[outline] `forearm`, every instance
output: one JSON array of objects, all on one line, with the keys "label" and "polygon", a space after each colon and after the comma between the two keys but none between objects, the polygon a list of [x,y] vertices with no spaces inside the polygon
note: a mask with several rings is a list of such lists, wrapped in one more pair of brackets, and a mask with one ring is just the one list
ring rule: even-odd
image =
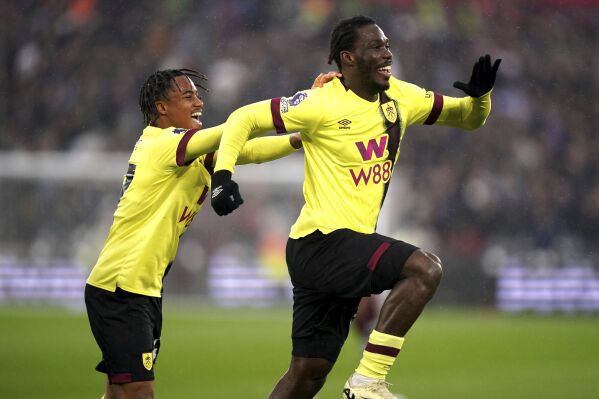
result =
[{"label": "forearm", "polygon": [[477,98],[469,97],[457,98],[444,96],[443,109],[435,124],[460,128],[468,130],[472,130],[483,126],[491,110],[491,90],[489,92]]},{"label": "forearm", "polygon": [[215,171],[226,170],[233,172],[234,166],[244,147],[248,143],[248,139],[257,135],[265,133],[274,129],[270,108],[270,100],[267,100],[245,106],[232,113],[225,124],[218,152],[219,154],[215,167]]},{"label": "forearm", "polygon": [[296,151],[297,148],[293,146],[291,141],[292,135],[285,135],[281,136],[262,137],[248,140],[241,151],[237,160],[237,165],[252,163],[260,163],[272,161],[286,156]]}]

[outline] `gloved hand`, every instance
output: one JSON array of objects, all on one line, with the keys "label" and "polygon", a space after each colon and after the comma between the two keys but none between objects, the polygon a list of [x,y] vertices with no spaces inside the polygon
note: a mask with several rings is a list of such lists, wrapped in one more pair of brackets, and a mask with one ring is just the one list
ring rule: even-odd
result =
[{"label": "gloved hand", "polygon": [[232,174],[229,170],[219,170],[212,175],[211,182],[211,204],[216,213],[220,216],[226,215],[230,213],[241,205],[243,201],[239,192],[238,185],[235,181],[231,180]]},{"label": "gloved hand", "polygon": [[497,71],[501,62],[501,59],[497,59],[491,67],[491,60],[490,55],[486,54],[483,58],[482,55],[474,65],[470,80],[467,84],[459,81],[454,82],[453,86],[463,91],[471,97],[479,97],[488,92],[493,88],[496,78]]}]

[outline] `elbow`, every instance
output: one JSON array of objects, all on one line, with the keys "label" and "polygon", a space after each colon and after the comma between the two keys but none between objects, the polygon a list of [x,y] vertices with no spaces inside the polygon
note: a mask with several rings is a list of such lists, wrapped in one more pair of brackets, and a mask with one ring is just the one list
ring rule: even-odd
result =
[{"label": "elbow", "polygon": [[244,119],[243,116],[245,114],[244,109],[248,106],[244,106],[235,110],[235,111],[231,113],[227,119],[226,123],[229,124],[234,123],[238,123]]},{"label": "elbow", "polygon": [[485,125],[486,121],[486,117],[482,118],[479,118],[469,121],[469,123],[465,124],[464,129],[470,131],[472,131],[480,128]]}]

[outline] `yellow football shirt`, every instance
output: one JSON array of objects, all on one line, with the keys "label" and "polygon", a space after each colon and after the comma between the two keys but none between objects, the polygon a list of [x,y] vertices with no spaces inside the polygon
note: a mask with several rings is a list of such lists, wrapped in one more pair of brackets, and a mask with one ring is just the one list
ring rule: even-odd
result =
[{"label": "yellow football shirt", "polygon": [[[452,98],[428,91],[412,84],[391,78],[390,87],[378,101],[369,102],[345,87],[339,79],[335,79],[321,88],[299,92],[292,96],[272,99],[267,107],[264,101],[244,107],[235,112],[227,122],[219,150],[220,155],[215,170],[232,170],[236,157],[245,140],[255,131],[274,126],[278,132],[301,131],[305,155],[305,175],[303,189],[305,203],[296,222],[291,229],[290,238],[300,238],[318,229],[325,234],[337,229],[345,228],[364,233],[374,233],[386,186],[393,173],[393,166],[399,155],[399,144],[407,126],[414,124],[440,124],[470,129],[481,127],[490,111],[490,92],[479,98]],[[393,155],[389,160],[389,151],[393,139],[388,133],[388,126],[394,122],[398,136]],[[265,116],[269,111],[271,120]]]},{"label": "yellow football shirt", "polygon": [[168,267],[174,260],[179,242],[179,237],[184,233],[203,203],[209,190],[212,153],[200,157],[184,165],[186,145],[197,130],[190,130],[173,128],[163,129],[147,126],[133,149],[129,162],[130,167],[123,184],[124,192],[118,204],[107,240],[88,279],[88,284],[111,291],[119,287],[126,291],[160,298],[163,279]]}]

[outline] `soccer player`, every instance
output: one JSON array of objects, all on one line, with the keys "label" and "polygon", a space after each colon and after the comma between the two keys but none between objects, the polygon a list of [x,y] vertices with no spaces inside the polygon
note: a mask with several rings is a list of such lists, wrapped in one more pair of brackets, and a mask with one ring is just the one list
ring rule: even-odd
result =
[{"label": "soccer player", "polygon": [[312,398],[322,387],[339,354],[361,297],[390,290],[355,373],[347,380],[343,392],[343,399],[393,398],[384,379],[404,344],[404,337],[436,290],[442,275],[441,261],[436,255],[399,240],[377,234],[375,230],[379,213],[399,154],[400,143],[406,127],[417,124],[453,126],[469,130],[481,127],[490,113],[491,103],[490,97],[500,60],[492,64],[489,56],[481,57],[475,64],[469,83],[457,82],[453,84],[469,96],[462,98],[451,98],[393,78],[390,72],[393,59],[388,38],[374,20],[362,15],[339,22],[332,31],[329,60],[336,63],[343,76],[317,89],[298,92],[290,97],[273,98],[240,108],[229,117],[222,138],[212,183],[212,206],[220,216],[233,211],[241,201],[236,184],[231,179],[236,159],[246,140],[263,130],[276,128],[277,132],[297,131],[301,133],[305,154],[304,206],[290,233],[286,250],[287,264],[293,287],[292,357],[287,371],[275,386],[270,398]]},{"label": "soccer player", "polygon": [[[223,125],[202,130],[201,118],[203,105],[194,80],[206,78],[191,69],[160,70],[148,77],[141,89],[139,103],[147,125],[134,147],[122,186],[121,196],[108,237],[85,286],[85,299],[91,330],[102,352],[102,360],[95,369],[108,375],[104,399],[139,398],[153,398],[154,365],[160,345],[162,321],[161,301],[163,280],[173,263],[180,238],[199,211],[206,198],[222,132]],[[295,133],[287,136],[266,137],[248,141],[237,160],[239,164],[265,162],[286,156],[302,146],[300,135]],[[317,76],[314,85],[319,86],[331,80],[337,73]]]}]

